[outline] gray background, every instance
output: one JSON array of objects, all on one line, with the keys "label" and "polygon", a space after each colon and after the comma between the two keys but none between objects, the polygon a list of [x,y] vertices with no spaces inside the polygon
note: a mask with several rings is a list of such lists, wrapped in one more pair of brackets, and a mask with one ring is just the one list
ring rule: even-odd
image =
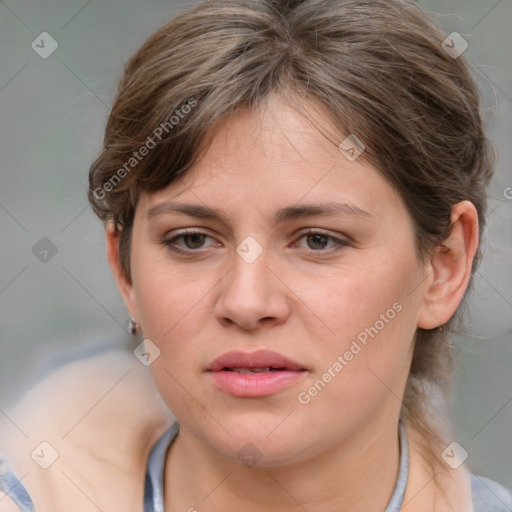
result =
[{"label": "gray background", "polygon": [[[0,414],[58,358],[73,357],[91,343],[130,347],[131,341],[126,329],[128,317],[107,264],[101,225],[89,209],[86,197],[87,170],[100,149],[103,128],[124,62],[155,29],[187,5],[167,1],[105,0],[40,1],[8,0],[0,3],[0,232]],[[465,53],[476,70],[482,88],[488,126],[500,152],[500,163],[490,189],[491,198],[484,244],[485,259],[476,276],[474,291],[469,302],[464,334],[456,337],[461,360],[450,405],[456,439],[468,452],[471,469],[512,487],[512,378],[510,369],[512,361],[512,194],[504,193],[512,184],[511,162],[512,78],[511,50],[512,0],[489,1],[465,0],[428,0],[422,1],[447,32],[458,31],[470,45]],[[49,32],[59,46],[51,56],[44,60],[30,46],[41,32]],[[58,251],[42,262],[32,250],[51,247],[42,238],[47,237]]]}]

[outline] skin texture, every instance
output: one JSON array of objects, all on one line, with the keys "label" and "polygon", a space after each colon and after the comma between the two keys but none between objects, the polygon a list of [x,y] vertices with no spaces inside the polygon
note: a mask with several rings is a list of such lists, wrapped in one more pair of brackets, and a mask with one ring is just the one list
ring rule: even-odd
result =
[{"label": "skin texture", "polygon": [[[379,510],[385,507],[395,485],[399,457],[397,423],[412,355],[415,329],[434,328],[450,320],[466,290],[478,238],[476,209],[466,200],[452,210],[453,229],[445,251],[435,251],[427,262],[420,262],[415,253],[413,226],[402,199],[375,169],[361,159],[350,161],[283,98],[273,98],[261,112],[239,111],[218,129],[204,157],[167,189],[142,194],[136,207],[131,254],[131,282],[119,268],[116,234],[108,232],[110,262],[129,311],[161,353],[150,367],[159,393],[181,423],[180,435],[168,454],[166,470],[166,502],[170,511],[194,507],[215,511],[233,507],[248,510],[295,510],[298,502],[308,510]],[[205,368],[214,358],[229,350],[251,351],[264,348],[280,352],[309,370],[300,381],[272,396],[253,399],[233,397],[215,388]],[[397,302],[401,311],[305,406],[296,397],[319,379],[364,329],[374,325]],[[349,214],[297,218],[275,223],[274,212],[283,207],[334,201],[346,203],[368,212],[370,216]],[[164,211],[163,202],[208,206],[223,210],[221,221]],[[236,457],[239,450],[250,441],[262,456],[256,467],[245,468]],[[263,252],[249,264],[235,250],[250,235]],[[435,491],[427,487],[415,500],[415,507],[433,508]],[[410,480],[428,478],[423,460],[415,459]],[[167,243],[186,228],[193,228],[205,236],[183,238]],[[304,237],[306,227],[325,234],[327,238]],[[452,501],[457,495],[453,481],[449,490]],[[178,246],[186,253],[176,253],[170,248]],[[440,497],[435,510],[444,510]],[[338,246],[329,236],[346,242]],[[414,498],[410,486],[405,500]]]},{"label": "skin texture", "polygon": [[[384,510],[394,488],[399,464],[398,420],[417,327],[434,328],[447,322],[457,309],[467,287],[478,238],[476,209],[467,200],[454,206],[451,217],[453,228],[444,251],[437,250],[423,263],[416,257],[412,224],[401,198],[374,168],[359,158],[351,162],[283,98],[275,97],[258,114],[243,109],[218,128],[205,157],[167,189],[141,195],[137,206],[131,248],[131,282],[120,269],[117,234],[107,226],[108,258],[127,308],[160,353],[149,368],[159,394],[182,426],[167,456],[164,479],[166,512],[235,510],[280,512],[304,509],[315,512]],[[0,451],[12,460],[40,511],[140,510],[144,487],[144,472],[149,450],[170,422],[147,371],[133,355],[107,354],[65,366],[32,390],[8,416],[28,433],[26,440],[10,421],[0,418]],[[253,351],[262,348],[272,349],[296,361],[308,370],[301,380],[275,394],[260,398],[235,398],[215,388],[205,367],[227,350]],[[408,426],[411,465],[403,511],[472,511],[468,474],[464,466],[445,474],[427,465],[419,448],[421,438]],[[279,223],[272,219],[278,208],[333,201],[348,203],[369,213],[372,217],[350,214],[298,218]],[[148,210],[167,200],[224,209],[223,221],[166,213],[148,217]],[[43,438],[59,450],[59,458],[47,471],[37,467],[28,455]],[[297,397],[325,375],[341,354],[347,364],[306,404]],[[344,355],[359,334],[380,320],[384,325],[350,361]],[[235,250],[250,235],[263,251],[249,264]],[[244,467],[236,454],[250,441],[262,456],[254,467]],[[187,254],[174,253],[165,243],[187,228],[194,228],[207,236],[174,240]],[[338,247],[332,238],[303,236],[308,228],[346,242]],[[381,320],[395,303],[402,307],[390,321]],[[6,497],[0,500],[0,512],[15,510]]]}]

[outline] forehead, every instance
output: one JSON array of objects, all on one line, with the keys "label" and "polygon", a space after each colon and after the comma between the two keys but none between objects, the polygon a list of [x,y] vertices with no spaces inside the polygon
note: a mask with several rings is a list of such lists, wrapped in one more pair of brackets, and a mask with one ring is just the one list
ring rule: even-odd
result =
[{"label": "forehead", "polygon": [[255,111],[245,108],[238,111],[208,134],[209,144],[198,161],[167,188],[155,192],[143,194],[140,204],[146,211],[163,201],[171,199],[176,201],[189,200],[225,207],[231,205],[239,209],[247,206],[276,209],[284,203],[304,203],[334,201],[357,204],[362,210],[371,210],[377,217],[390,207],[404,206],[396,192],[372,165],[361,158],[349,159],[337,146],[348,136],[335,128],[317,103],[308,103],[307,116],[297,110],[296,106],[280,97],[274,97],[265,107]]},{"label": "forehead", "polygon": [[224,162],[231,166],[236,159],[239,168],[244,166],[244,162],[254,163],[255,153],[259,156],[261,164],[271,161],[287,165],[280,166],[284,170],[289,165],[299,165],[305,170],[310,166],[315,168],[330,164],[339,159],[338,141],[343,139],[347,136],[333,125],[322,106],[314,100],[299,102],[281,95],[273,95],[266,103],[256,110],[246,107],[236,112],[218,127],[208,134],[211,145],[205,155],[205,166],[212,169],[223,168]]}]

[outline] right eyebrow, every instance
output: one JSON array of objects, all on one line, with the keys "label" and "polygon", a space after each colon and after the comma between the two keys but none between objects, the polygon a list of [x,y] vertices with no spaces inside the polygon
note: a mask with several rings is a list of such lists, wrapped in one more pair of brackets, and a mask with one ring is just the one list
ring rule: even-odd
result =
[{"label": "right eyebrow", "polygon": [[220,209],[200,205],[188,204],[172,203],[168,201],[164,201],[155,205],[149,209],[146,216],[150,219],[158,215],[169,213],[182,213],[193,217],[206,219],[221,220],[226,215],[224,211]]}]

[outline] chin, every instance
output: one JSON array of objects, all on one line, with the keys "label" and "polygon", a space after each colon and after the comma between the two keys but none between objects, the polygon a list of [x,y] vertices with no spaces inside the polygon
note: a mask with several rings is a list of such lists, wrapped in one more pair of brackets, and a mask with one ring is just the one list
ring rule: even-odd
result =
[{"label": "chin", "polygon": [[279,416],[269,415],[246,414],[241,417],[223,422],[224,428],[234,436],[228,436],[223,432],[221,439],[217,438],[213,439],[209,436],[209,441],[216,450],[228,457],[239,461],[247,467],[280,467],[299,462],[305,458],[305,452],[311,450],[311,441],[307,435],[301,435],[302,429],[287,420],[283,421],[286,415]]}]

